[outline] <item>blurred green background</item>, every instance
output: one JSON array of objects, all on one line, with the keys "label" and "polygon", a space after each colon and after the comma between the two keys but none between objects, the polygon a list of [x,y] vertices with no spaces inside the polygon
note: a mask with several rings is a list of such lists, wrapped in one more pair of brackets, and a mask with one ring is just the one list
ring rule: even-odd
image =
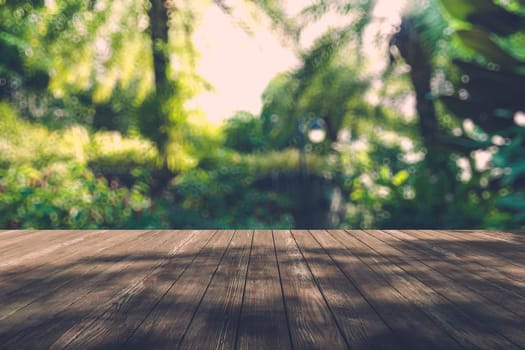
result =
[{"label": "blurred green background", "polygon": [[[290,15],[285,2],[270,0],[221,1],[149,0],[0,0],[0,228],[425,228],[524,229],[525,223],[525,0],[432,0],[407,2],[398,25],[387,32],[373,29],[384,19],[374,16],[375,0],[315,0],[304,3],[299,11]],[[248,35],[261,24],[255,18],[266,18],[274,34],[297,55],[301,64],[268,78],[259,114],[241,111],[225,116],[221,125],[209,122],[188,102],[213,87],[196,69],[200,56],[193,36],[207,7],[216,7]],[[339,25],[316,27],[317,37],[309,46],[300,43],[305,32],[328,15],[340,18]],[[378,57],[369,57],[369,45],[385,48]],[[239,8],[255,15],[246,17],[237,15]]]}]

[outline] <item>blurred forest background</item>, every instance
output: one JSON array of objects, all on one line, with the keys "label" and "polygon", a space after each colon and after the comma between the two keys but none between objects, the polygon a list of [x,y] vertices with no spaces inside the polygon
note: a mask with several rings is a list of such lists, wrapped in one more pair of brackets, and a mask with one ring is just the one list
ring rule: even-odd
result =
[{"label": "blurred forest background", "polygon": [[[465,228],[524,229],[525,223],[525,0],[427,0],[408,2],[398,27],[373,33],[374,45],[384,48],[381,58],[368,57],[363,34],[383,19],[372,16],[375,0],[312,0],[292,15],[279,0],[210,1],[167,0],[0,0],[0,228],[13,228]],[[269,78],[259,114],[238,111],[219,126],[209,123],[190,101],[212,87],[196,70],[199,55],[193,36],[205,8],[215,5],[247,34],[259,25],[256,18],[267,18],[272,30],[300,59],[299,66]],[[338,25],[326,26],[311,45],[301,45],[302,34],[327,16],[338,16]],[[383,69],[370,69],[381,61]]]}]

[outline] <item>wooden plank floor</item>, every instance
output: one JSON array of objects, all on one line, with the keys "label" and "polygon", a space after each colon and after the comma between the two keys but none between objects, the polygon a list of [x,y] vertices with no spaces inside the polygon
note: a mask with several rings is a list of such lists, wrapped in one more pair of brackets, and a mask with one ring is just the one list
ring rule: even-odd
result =
[{"label": "wooden plank floor", "polygon": [[491,231],[370,230],[298,231],[34,231],[0,230],[0,349],[326,349],[525,349],[525,234]]}]

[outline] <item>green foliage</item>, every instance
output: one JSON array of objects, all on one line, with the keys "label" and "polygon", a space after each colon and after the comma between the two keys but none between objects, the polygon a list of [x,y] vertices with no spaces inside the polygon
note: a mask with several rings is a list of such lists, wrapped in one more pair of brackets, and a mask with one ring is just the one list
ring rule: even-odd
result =
[{"label": "green foliage", "polygon": [[[198,136],[188,135],[201,150],[199,168],[187,169],[170,185],[171,174],[163,180],[157,151],[152,143],[144,139],[124,137],[119,132],[98,132],[91,135],[84,129],[78,126],[62,131],[50,131],[43,127],[18,119],[12,108],[4,102],[0,107],[2,129],[8,131],[0,136],[0,146],[3,151],[0,156],[0,217],[0,227],[23,228],[101,228],[196,227],[268,227],[289,228],[293,226],[289,198],[279,193],[256,188],[257,176],[277,170],[284,171],[284,165],[298,169],[298,155],[293,153],[296,162],[290,162],[290,153],[273,154],[263,157],[241,156],[237,153],[216,148],[217,143],[212,132]],[[308,165],[315,168],[310,158]],[[28,148],[27,137],[31,140]]]},{"label": "green foliage", "polygon": [[281,31],[285,36],[291,39],[297,44],[300,40],[301,36],[308,28],[324,18],[328,13],[335,13],[349,17],[348,24],[335,31],[342,35],[341,40],[336,40],[332,41],[332,45],[344,44],[347,42],[343,37],[351,37],[360,41],[363,33],[366,27],[372,20],[372,10],[376,4],[376,0],[319,0],[313,1],[302,9],[299,14],[291,18],[287,13],[284,3],[273,0],[250,0],[259,6],[270,18],[275,27]]},{"label": "green foliage", "polygon": [[56,161],[82,160],[83,154],[83,143],[86,142],[87,135],[85,130],[79,127],[59,131],[51,132],[43,126],[35,125],[19,119],[14,109],[8,103],[0,102],[0,128],[3,132],[0,135],[0,167],[8,168],[10,165],[29,164],[36,167],[43,166]]},{"label": "green foliage", "polygon": [[265,136],[263,132],[263,127],[261,119],[247,112],[237,112],[232,118],[228,119],[224,128],[225,142],[224,140],[225,146],[242,153],[250,153],[263,150],[265,145]]},{"label": "green foliage", "polygon": [[[238,112],[220,128],[197,122],[198,112],[187,108],[192,97],[209,87],[195,72],[197,53],[191,40],[201,11],[200,2],[170,1],[168,39],[158,43],[167,59],[159,70],[166,77],[155,77],[150,19],[147,10],[150,0],[57,0],[52,2],[0,0],[0,228],[294,228],[328,202],[326,216],[344,215],[341,227],[436,228],[524,228],[525,221],[525,127],[515,124],[515,115],[523,119],[525,107],[521,92],[525,82],[524,1],[452,0],[414,2],[407,13],[422,49],[414,61],[428,64],[432,87],[424,99],[435,102],[439,141],[432,151],[423,148],[417,121],[402,108],[411,90],[406,68],[390,66],[384,76],[369,72],[362,39],[373,13],[374,0],[315,0],[291,19],[282,2],[271,0],[250,0],[270,17],[275,28],[292,41],[301,63],[296,69],[275,76],[264,91],[261,115]],[[301,36],[316,22],[333,13],[348,17],[348,22],[319,34],[312,46],[301,48]],[[322,144],[304,143],[298,127],[314,117],[324,119],[328,136]],[[476,169],[476,153],[486,151],[494,156],[487,167]],[[231,9],[224,1],[215,1],[228,14]],[[343,199],[334,195],[340,188]]]},{"label": "green foliage", "polygon": [[[457,19],[475,26],[481,27],[483,32],[491,32],[498,35],[507,36],[522,30],[525,23],[523,18],[519,15],[509,11],[502,7],[497,5],[491,0],[465,0],[461,1],[453,0],[440,0],[441,3],[449,13]],[[487,40],[483,37],[482,41]],[[467,42],[472,40],[465,40]]]},{"label": "green foliage", "polygon": [[325,52],[330,42],[322,38],[309,53],[304,55],[302,66],[293,72],[280,74],[271,81],[263,95],[263,108],[261,114],[269,143],[276,149],[283,149],[298,142],[297,137],[298,119],[306,120],[313,117],[323,119],[327,127],[327,137],[323,148],[326,153],[329,144],[336,141],[340,130],[351,125],[357,130],[361,114],[371,114],[371,107],[361,98],[370,87],[365,75],[361,73],[362,67],[355,60],[349,61],[345,53],[332,47],[328,53]]},{"label": "green foliage", "polygon": [[10,1],[6,3],[0,3],[0,41],[0,46],[2,53],[0,60],[0,74],[16,75],[23,78],[24,73],[29,73],[26,69],[25,63],[30,60],[31,52],[27,51],[31,47],[29,42],[33,29],[32,27],[36,19],[31,16],[32,12],[40,10],[42,5],[41,1]]},{"label": "green foliage", "polygon": [[360,151],[359,161],[353,163],[353,172],[347,175],[344,184],[349,193],[348,214],[343,224],[351,227],[418,228],[501,228],[509,219],[508,215],[495,209],[495,202],[499,199],[499,194],[490,192],[480,186],[480,177],[473,177],[466,181],[455,177],[460,173],[455,162],[450,160],[448,165],[437,172],[428,170],[425,161],[409,161],[407,156],[417,150],[403,150],[398,143],[389,144],[381,142],[372,142],[369,149]]},{"label": "green foliage", "polygon": [[[49,131],[44,127],[20,120],[6,103],[0,103],[0,127],[4,132],[0,136],[0,227],[25,228],[77,228],[158,227],[164,225],[158,209],[153,207],[149,192],[148,178],[143,171],[149,168],[147,161],[153,162],[156,150],[144,140],[123,139],[116,133],[108,135],[95,135],[91,141],[86,130],[78,126],[62,131]],[[129,172],[136,178],[128,189],[120,184],[118,176]],[[112,178],[110,182],[105,178],[96,176],[85,164],[92,164],[95,171]]]},{"label": "green foliage", "polygon": [[[460,8],[452,6],[458,1],[442,0],[443,4],[449,12],[466,26],[471,26],[467,29],[459,29],[455,33],[464,45],[471,49],[476,54],[471,61],[459,56],[454,63],[463,75],[454,81],[457,87],[458,95],[442,98],[445,103],[459,118],[471,120],[481,128],[481,137],[492,141],[494,150],[493,163],[494,169],[491,173],[490,181],[496,189],[512,187],[513,193],[496,200],[500,207],[514,214],[511,222],[514,227],[522,227],[525,223],[525,217],[523,209],[525,187],[520,179],[523,171],[523,128],[515,124],[514,118],[525,110],[525,102],[519,92],[522,88],[525,78],[522,68],[525,64],[525,58],[517,54],[522,47],[515,38],[523,37],[525,30],[525,17],[521,14],[514,12],[488,1],[474,4],[470,2],[465,3]],[[525,10],[525,7],[516,5],[515,9]],[[498,143],[497,139],[508,139]]]},{"label": "green foliage", "polygon": [[498,206],[512,214],[510,221],[514,227],[522,227],[525,223],[525,159],[523,155],[525,144],[525,127],[520,128],[516,127],[512,129],[515,133],[515,137],[512,140],[506,147],[502,147],[494,156],[493,162],[499,171],[498,177],[504,175],[500,180],[502,186],[509,186],[514,189],[512,193],[508,193],[498,200]]},{"label": "green foliage", "polygon": [[293,115],[294,101],[294,92],[297,88],[297,84],[289,74],[281,73],[271,80],[263,94],[263,108],[261,114],[263,121],[263,125],[264,131],[274,149],[281,149],[289,145],[297,127],[296,122],[297,115]]},{"label": "green foliage", "polygon": [[[274,173],[296,173],[300,171],[300,155],[298,149],[289,148],[279,151],[273,151],[262,153],[250,154],[245,159],[252,174],[258,174],[259,176],[263,176]],[[305,156],[305,165],[309,173],[321,176],[325,175],[327,172],[325,159],[309,152]]]},{"label": "green foliage", "polygon": [[121,134],[117,132],[99,132],[92,136],[90,144],[87,148],[88,166],[94,173],[102,175],[108,179],[121,182],[129,187],[138,182],[142,181],[146,182],[151,180],[151,174],[158,170],[159,157],[155,147],[149,142],[145,140],[137,138],[122,138]]},{"label": "green foliage", "polygon": [[151,225],[158,227],[162,221],[158,212],[152,209],[151,200],[146,197],[145,189],[135,185],[132,189],[110,186],[105,179],[96,177],[82,166],[74,163],[55,163],[47,167],[39,169],[27,166],[0,170],[0,227],[21,228],[88,228],[147,227]]},{"label": "green foliage", "polygon": [[190,170],[178,176],[173,186],[170,201],[171,203],[181,203],[169,210],[171,223],[174,227],[221,228],[289,228],[293,226],[290,201],[283,195],[274,191],[258,190],[255,186],[256,174],[250,170],[250,164],[237,154],[219,150],[216,156],[209,157],[204,168]]}]

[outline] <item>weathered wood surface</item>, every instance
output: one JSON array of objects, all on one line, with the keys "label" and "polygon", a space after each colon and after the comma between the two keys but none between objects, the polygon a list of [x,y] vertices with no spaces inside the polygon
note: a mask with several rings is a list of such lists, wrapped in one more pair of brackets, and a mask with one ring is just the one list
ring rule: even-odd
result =
[{"label": "weathered wood surface", "polygon": [[370,349],[525,349],[525,234],[493,231],[366,230],[302,231],[66,231],[33,231],[0,230],[0,349]]}]

